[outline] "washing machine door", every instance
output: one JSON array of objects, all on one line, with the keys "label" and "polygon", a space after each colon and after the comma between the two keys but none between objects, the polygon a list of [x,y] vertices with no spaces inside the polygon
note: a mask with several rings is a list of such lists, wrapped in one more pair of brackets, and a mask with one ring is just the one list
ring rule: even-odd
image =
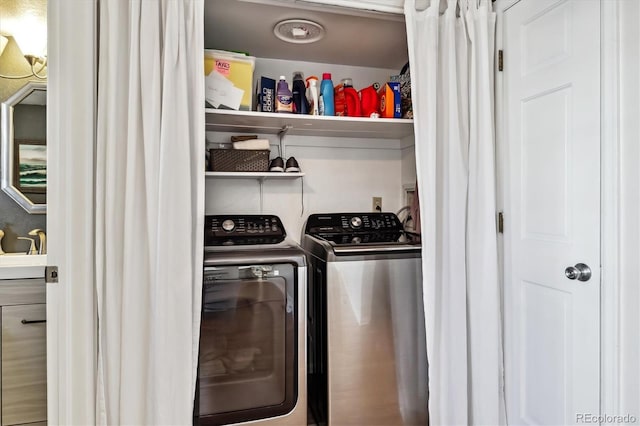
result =
[{"label": "washing machine door", "polygon": [[201,328],[198,381],[199,424],[226,424],[273,417],[286,414],[294,408],[297,400],[297,333],[296,329],[297,319],[296,268],[290,263],[235,266],[206,267],[204,271],[202,320]]}]

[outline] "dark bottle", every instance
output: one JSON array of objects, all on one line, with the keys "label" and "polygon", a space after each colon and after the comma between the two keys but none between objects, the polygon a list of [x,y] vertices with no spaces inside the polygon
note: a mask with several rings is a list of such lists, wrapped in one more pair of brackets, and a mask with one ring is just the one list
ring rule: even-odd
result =
[{"label": "dark bottle", "polygon": [[292,93],[294,105],[294,112],[298,114],[309,114],[309,107],[308,102],[306,96],[306,86],[304,78],[302,72],[294,72],[293,76],[292,87]]}]

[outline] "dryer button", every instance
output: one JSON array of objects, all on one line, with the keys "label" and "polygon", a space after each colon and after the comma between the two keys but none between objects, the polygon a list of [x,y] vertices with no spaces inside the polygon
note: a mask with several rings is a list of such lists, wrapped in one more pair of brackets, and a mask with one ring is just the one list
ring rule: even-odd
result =
[{"label": "dryer button", "polygon": [[222,222],[222,227],[224,231],[230,232],[234,230],[235,228],[235,224],[233,220],[229,219],[226,220]]}]

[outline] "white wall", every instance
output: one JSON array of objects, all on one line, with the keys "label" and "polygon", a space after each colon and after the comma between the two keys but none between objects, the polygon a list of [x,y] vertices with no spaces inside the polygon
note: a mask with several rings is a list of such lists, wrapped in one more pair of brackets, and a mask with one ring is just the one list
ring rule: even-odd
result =
[{"label": "white wall", "polygon": [[640,138],[640,32],[638,25],[640,18],[640,3],[636,1],[627,0],[620,2],[620,40],[621,44],[620,85],[620,224],[620,287],[619,300],[620,304],[619,361],[620,366],[619,413],[628,413],[640,418],[640,289],[638,275],[638,266],[640,262],[640,166],[640,148],[638,142]]},{"label": "white wall", "polygon": [[416,160],[414,138],[412,137],[407,137],[401,141],[402,143],[402,185],[408,187],[415,188],[416,182]]},{"label": "white wall", "polygon": [[402,179],[404,184],[415,184],[416,176],[416,167],[415,144],[413,136],[409,136],[401,140],[402,152]]},{"label": "white wall", "polygon": [[[294,156],[305,174],[304,179],[280,180],[266,180],[263,185],[263,213],[276,214],[282,219],[285,228],[292,239],[299,241],[304,223],[309,214],[333,212],[371,212],[373,196],[382,197],[383,211],[397,212],[403,205],[402,152],[399,140],[390,140],[285,136],[286,156]],[[206,214],[260,214],[260,187],[258,181],[250,179],[224,179],[208,178],[206,185]],[[259,135],[271,141],[271,158],[277,156],[278,137],[273,135]],[[229,141],[229,133],[208,133],[208,140]]]}]

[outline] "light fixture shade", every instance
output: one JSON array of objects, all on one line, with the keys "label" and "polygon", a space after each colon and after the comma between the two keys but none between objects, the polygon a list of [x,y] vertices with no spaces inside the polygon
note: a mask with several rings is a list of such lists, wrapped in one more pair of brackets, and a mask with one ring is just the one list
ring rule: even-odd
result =
[{"label": "light fixture shade", "polygon": [[11,29],[11,34],[23,54],[32,56],[38,58],[42,58],[46,56],[47,39],[46,24],[44,26],[40,18],[28,13],[21,18],[18,25],[14,25]]},{"label": "light fixture shade", "polygon": [[0,56],[3,53],[6,46],[8,42],[8,39],[5,37],[1,35],[0,36]]},{"label": "light fixture shade", "polygon": [[41,58],[46,56],[46,42],[47,44],[46,33],[42,39],[35,32],[21,31],[12,35],[24,56],[28,55]]}]

